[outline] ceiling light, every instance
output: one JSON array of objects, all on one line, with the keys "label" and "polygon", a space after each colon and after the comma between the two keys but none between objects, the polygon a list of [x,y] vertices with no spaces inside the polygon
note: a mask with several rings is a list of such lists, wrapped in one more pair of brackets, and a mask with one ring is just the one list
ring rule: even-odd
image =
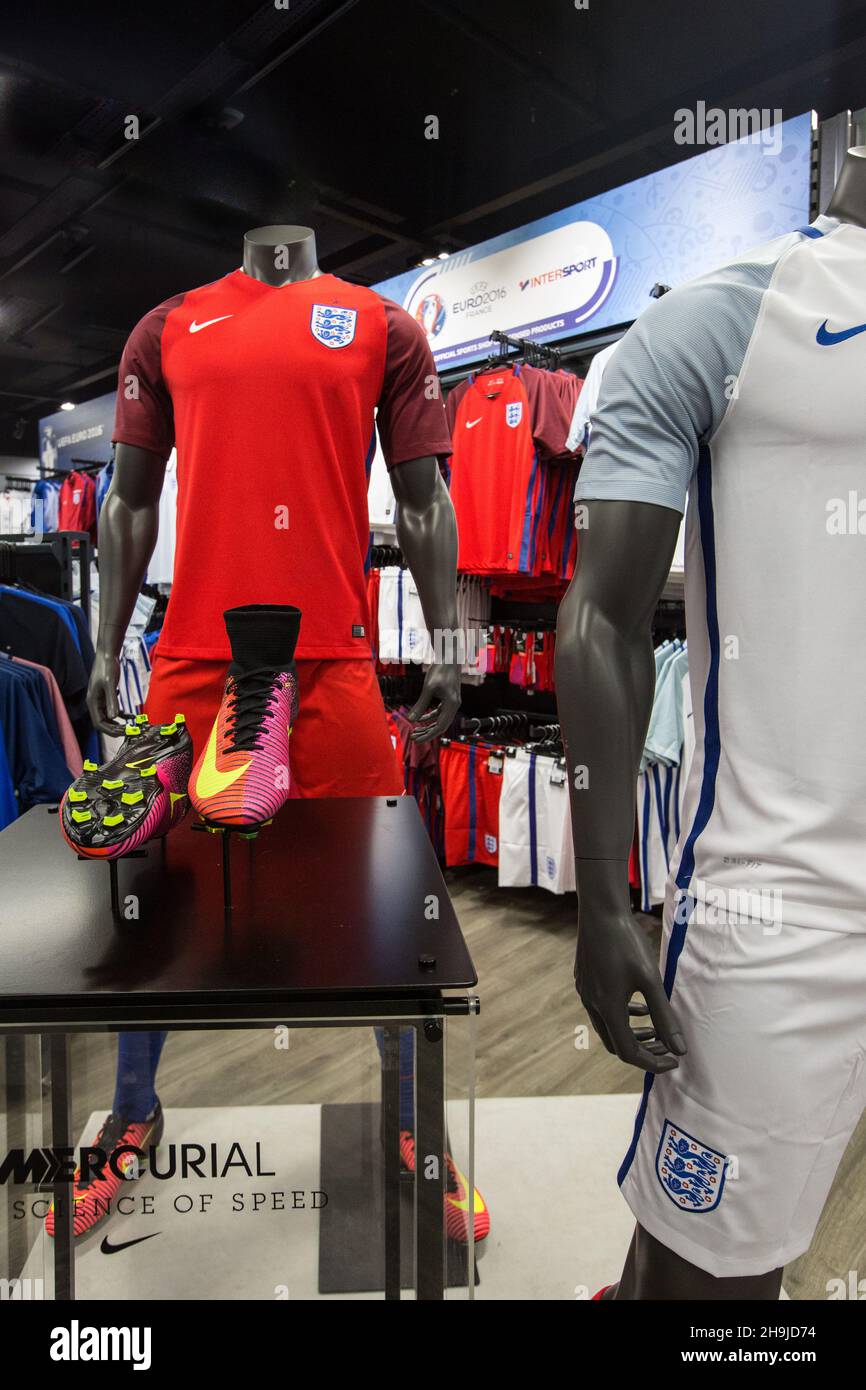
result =
[{"label": "ceiling light", "polygon": [[66,401],[61,403],[60,409],[66,411],[70,411],[75,409],[75,403],[68,401]]},{"label": "ceiling light", "polygon": [[438,259],[442,260],[449,259],[450,253],[446,251],[440,251],[438,254]]},{"label": "ceiling light", "polygon": [[435,264],[435,258],[431,257],[426,257],[421,260],[420,265],[424,267],[429,267]]}]

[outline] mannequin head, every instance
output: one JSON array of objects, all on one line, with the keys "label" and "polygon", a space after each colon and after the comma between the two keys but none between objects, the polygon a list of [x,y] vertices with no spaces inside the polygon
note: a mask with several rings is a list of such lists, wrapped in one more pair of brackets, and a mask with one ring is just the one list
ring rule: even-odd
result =
[{"label": "mannequin head", "polygon": [[844,222],[866,227],[866,146],[850,147],[845,155],[834,191],[825,214]]},{"label": "mannequin head", "polygon": [[285,224],[270,224],[247,231],[244,238],[243,270],[247,274],[265,283],[275,286],[311,279],[320,274],[317,261],[315,232],[309,227]]}]

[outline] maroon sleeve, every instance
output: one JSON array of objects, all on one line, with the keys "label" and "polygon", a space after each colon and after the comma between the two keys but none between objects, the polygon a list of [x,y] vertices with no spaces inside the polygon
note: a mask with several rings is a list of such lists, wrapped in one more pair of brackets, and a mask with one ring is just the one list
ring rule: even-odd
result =
[{"label": "maroon sleeve", "polygon": [[566,440],[570,429],[571,415],[555,382],[551,373],[526,365],[521,368],[521,376],[529,403],[533,437],[541,453],[551,459],[564,453]]},{"label": "maroon sleeve", "polygon": [[113,440],[146,449],[167,458],[174,444],[174,426],[172,401],[162,373],[161,338],[167,314],[183,301],[184,295],[178,295],[166,301],[141,319],[128,338],[120,363]]},{"label": "maroon sleeve", "polygon": [[381,395],[378,404],[377,426],[388,470],[405,461],[429,456],[446,457],[451,449],[441,388],[425,332],[418,322],[396,303],[383,298],[387,327],[386,359]]}]

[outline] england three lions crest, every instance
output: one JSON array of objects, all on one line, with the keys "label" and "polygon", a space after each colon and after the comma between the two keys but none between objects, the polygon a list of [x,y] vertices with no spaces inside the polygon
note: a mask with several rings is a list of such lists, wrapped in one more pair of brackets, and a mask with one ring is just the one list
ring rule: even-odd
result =
[{"label": "england three lions crest", "polygon": [[694,1212],[708,1212],[717,1207],[721,1199],[726,1177],[726,1157],[666,1120],[664,1126],[656,1158],[656,1172],[665,1193],[682,1210]]},{"label": "england three lions crest", "polygon": [[310,327],[314,337],[325,346],[331,348],[344,348],[353,342],[356,330],[357,310],[322,304],[313,304]]}]

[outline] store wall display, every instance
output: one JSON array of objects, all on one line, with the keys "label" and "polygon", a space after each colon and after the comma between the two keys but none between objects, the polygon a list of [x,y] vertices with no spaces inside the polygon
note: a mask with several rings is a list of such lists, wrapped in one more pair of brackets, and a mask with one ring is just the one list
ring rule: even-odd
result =
[{"label": "store wall display", "polygon": [[802,224],[808,217],[811,152],[811,114],[784,121],[772,147],[759,135],[707,150],[676,166],[649,175],[453,255],[435,265],[381,282],[376,289],[401,303],[425,328],[438,367],[452,367],[484,356],[491,327],[548,341],[636,319],[654,282],[680,284],[726,261],[752,244]]}]

